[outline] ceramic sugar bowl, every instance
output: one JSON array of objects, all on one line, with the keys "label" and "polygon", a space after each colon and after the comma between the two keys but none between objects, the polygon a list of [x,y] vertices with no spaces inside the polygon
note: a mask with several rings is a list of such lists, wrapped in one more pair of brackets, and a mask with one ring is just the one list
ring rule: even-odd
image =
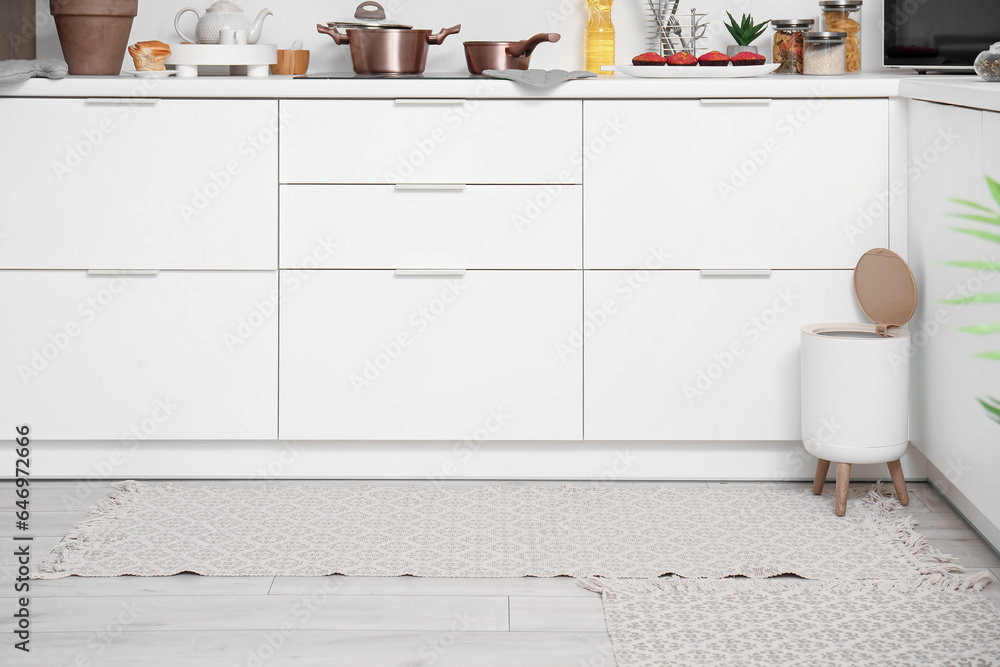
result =
[{"label": "ceramic sugar bowl", "polygon": [[[181,10],[175,17],[174,26],[178,35],[185,41],[200,44],[220,44],[220,31],[226,30],[247,31],[247,44],[256,44],[261,35],[264,19],[273,13],[267,9],[262,10],[258,15],[255,20],[251,21],[237,4],[231,0],[218,0],[207,9],[204,15],[199,15],[195,8],[187,7]],[[192,39],[182,32],[179,25],[181,16],[187,12],[194,12],[199,18],[196,28],[196,39]]]},{"label": "ceramic sugar bowl", "polygon": [[1000,42],[992,45],[989,50],[982,52],[976,59],[974,65],[975,71],[979,76],[987,81],[994,82],[1000,82]]}]

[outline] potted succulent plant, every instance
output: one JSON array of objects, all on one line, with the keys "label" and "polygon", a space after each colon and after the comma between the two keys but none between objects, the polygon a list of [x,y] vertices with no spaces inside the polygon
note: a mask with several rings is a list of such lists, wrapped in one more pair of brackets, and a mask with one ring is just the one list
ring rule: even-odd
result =
[{"label": "potted succulent plant", "polygon": [[134,18],[138,9],[138,0],[50,0],[50,11],[55,20],[56,27],[63,53],[71,75],[116,75],[120,73]]},{"label": "potted succulent plant", "polygon": [[741,19],[738,23],[731,13],[727,11],[729,21],[724,24],[736,43],[727,47],[727,55],[732,56],[738,53],[748,51],[758,53],[758,48],[751,43],[761,36],[765,30],[769,20],[756,25],[751,15],[743,14]]}]

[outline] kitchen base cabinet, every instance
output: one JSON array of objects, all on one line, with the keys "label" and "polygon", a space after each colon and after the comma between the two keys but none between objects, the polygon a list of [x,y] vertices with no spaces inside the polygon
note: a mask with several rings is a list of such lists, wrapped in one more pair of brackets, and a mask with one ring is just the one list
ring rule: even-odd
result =
[{"label": "kitchen base cabinet", "polygon": [[280,157],[280,176],[282,184],[393,184],[397,183],[508,184],[581,184],[581,102],[575,100],[383,99],[377,100],[281,100],[283,122]]},{"label": "kitchen base cabinet", "polygon": [[0,99],[1,180],[5,194],[0,200],[0,268],[49,269],[213,269],[276,270],[278,197],[277,102],[260,100],[162,100],[138,98],[129,100],[101,99]]},{"label": "kitchen base cabinet", "polygon": [[995,335],[978,335],[961,330],[972,329],[1000,321],[1000,306],[992,302],[956,304],[947,301],[980,297],[1000,290],[998,273],[971,266],[954,266],[955,262],[997,262],[1000,248],[986,239],[956,231],[957,227],[995,234],[996,228],[990,224],[956,218],[951,214],[982,213],[952,201],[957,198],[995,209],[996,204],[983,176],[1000,179],[1000,114],[922,101],[909,102],[909,151],[918,179],[909,190],[910,259],[921,299],[911,324],[913,355],[911,402],[912,441],[945,477],[933,480],[954,500],[955,489],[995,522],[1000,518],[995,472],[1000,468],[1000,429],[978,400],[999,397],[998,362],[976,356],[1000,348]]},{"label": "kitchen base cabinet", "polygon": [[850,269],[870,247],[888,247],[888,210],[891,200],[905,195],[905,186],[889,191],[888,100],[753,99],[741,100],[585,101],[585,144],[596,152],[585,167],[585,269],[638,269],[653,247],[671,255],[665,269]]},{"label": "kitchen base cabinet", "polygon": [[416,275],[412,272],[371,270],[281,271],[286,291],[280,322],[280,438],[316,440],[578,440],[582,438],[582,357],[562,357],[557,346],[579,328],[582,309],[582,271],[470,271],[453,275]]},{"label": "kitchen base cabinet", "polygon": [[259,308],[277,288],[276,272],[162,272],[157,275],[91,275],[82,271],[0,271],[0,309],[8,319],[0,332],[0,346],[7,360],[0,378],[0,403],[8,420],[30,424],[37,440],[85,440],[274,439],[277,435],[277,315]]},{"label": "kitchen base cabinet", "polygon": [[855,300],[851,271],[777,271],[768,276],[704,276],[698,271],[585,271],[586,319],[594,324],[585,341],[585,436],[587,440],[800,440],[799,328],[809,323],[866,321]]}]

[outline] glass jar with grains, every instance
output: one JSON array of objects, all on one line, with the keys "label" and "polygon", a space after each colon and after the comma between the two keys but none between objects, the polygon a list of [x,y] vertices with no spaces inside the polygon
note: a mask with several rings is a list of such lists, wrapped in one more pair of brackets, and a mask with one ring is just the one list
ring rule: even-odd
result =
[{"label": "glass jar with grains", "polygon": [[992,82],[1000,82],[1000,42],[992,45],[990,49],[979,54],[975,61],[974,66],[976,72],[982,79]]},{"label": "glass jar with grains", "polygon": [[846,43],[846,73],[857,73],[861,71],[861,11],[863,3],[861,0],[821,0],[819,4],[822,12],[823,20],[823,30],[831,32],[842,32],[847,34]]},{"label": "glass jar with grains", "polygon": [[803,52],[803,34],[813,29],[814,19],[775,19],[770,22],[774,28],[773,47],[773,62],[779,65],[774,74],[802,74],[803,70],[802,58]]},{"label": "glass jar with grains", "polygon": [[822,76],[843,75],[846,71],[846,34],[842,32],[809,32],[804,34],[803,67],[803,74],[808,75],[817,75]]}]

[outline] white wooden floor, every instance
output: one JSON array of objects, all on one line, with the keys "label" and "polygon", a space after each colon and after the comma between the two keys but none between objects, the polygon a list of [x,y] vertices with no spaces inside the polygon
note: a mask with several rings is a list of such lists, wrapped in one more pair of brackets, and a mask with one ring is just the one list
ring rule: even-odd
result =
[{"label": "white wooden floor", "polygon": [[[11,482],[0,482],[0,665],[7,667],[207,665],[212,667],[307,666],[376,667],[430,665],[438,666],[598,667],[615,665],[599,596],[576,587],[574,579],[431,579],[427,578],[271,577],[231,578],[188,575],[160,578],[125,577],[105,579],[72,578],[32,582],[31,601],[32,634],[30,655],[15,650],[10,620],[16,604],[14,586],[14,494]],[[957,557],[970,571],[990,569],[995,581],[1000,581],[1000,560],[926,484],[910,484],[910,511],[917,515],[920,530],[938,548]],[[37,563],[107,490],[102,485],[66,481],[32,483],[33,563]],[[706,483],[717,490],[757,485],[750,483]],[[985,590],[1000,608],[1000,583]],[[249,484],[245,482],[189,482],[184,485]],[[768,483],[765,488],[787,488],[809,485]],[[372,482],[295,482],[286,484],[344,484]],[[676,486],[707,486],[703,483],[672,483]],[[416,482],[380,482],[405,485]]]}]

